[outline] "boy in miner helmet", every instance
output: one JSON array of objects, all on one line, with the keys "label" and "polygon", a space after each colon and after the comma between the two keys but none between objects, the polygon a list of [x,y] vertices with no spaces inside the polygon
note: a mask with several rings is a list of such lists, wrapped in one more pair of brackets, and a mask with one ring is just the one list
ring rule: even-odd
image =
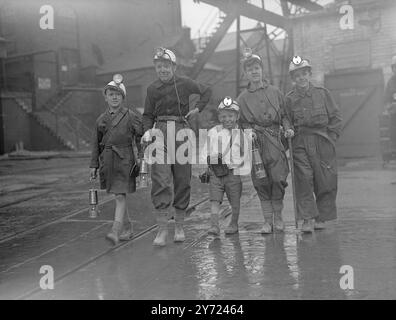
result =
[{"label": "boy in miner helmet", "polygon": [[289,170],[285,149],[281,141],[281,125],[285,130],[285,136],[291,136],[294,134],[286,117],[284,97],[280,90],[269,83],[264,77],[262,60],[258,55],[252,54],[251,48],[246,48],[242,62],[244,71],[249,83],[247,88],[241,93],[237,99],[241,108],[241,124],[244,129],[249,128],[253,130],[253,137],[254,141],[258,146],[259,153],[263,161],[267,177],[261,178],[257,176],[255,170],[252,170],[252,181],[259,197],[264,219],[264,223],[261,233],[266,234],[271,233],[275,230],[280,231],[284,231],[284,225],[281,214],[283,207],[283,201],[287,184],[286,180]]},{"label": "boy in miner helmet", "polygon": [[114,222],[111,230],[106,238],[111,241],[114,245],[118,244],[119,240],[129,240],[132,234],[132,225],[128,213],[126,201],[126,194],[135,192],[136,188],[136,183],[135,178],[138,174],[137,157],[134,152],[133,145],[133,140],[140,141],[143,132],[142,127],[141,116],[125,107],[122,104],[126,96],[126,90],[122,80],[122,76],[118,74],[113,77],[113,81],[109,82],[103,89],[103,94],[108,107],[106,111],[97,118],[94,131],[92,153],[90,168],[91,168],[91,178],[95,179],[99,168],[100,185],[101,189],[106,189],[108,193],[114,193],[116,204]]},{"label": "boy in miner helmet", "polygon": [[324,223],[337,217],[336,205],[337,183],[337,173],[335,143],[342,129],[342,120],[340,112],[330,93],[326,88],[315,86],[311,83],[312,68],[308,60],[295,55],[290,64],[289,71],[291,78],[295,84],[294,89],[286,95],[286,109],[296,134],[293,139],[293,151],[297,207],[298,218],[303,219],[302,231],[310,233],[315,229],[319,230],[325,228]]},{"label": "boy in miner helmet", "polygon": [[238,123],[240,108],[237,102],[230,97],[225,97],[220,103],[218,107],[218,117],[220,124],[212,128],[208,132],[208,139],[200,154],[200,163],[208,163],[210,171],[205,173],[209,178],[209,187],[211,206],[211,226],[208,233],[219,237],[220,232],[219,223],[219,215],[220,207],[222,200],[225,192],[232,209],[232,216],[229,226],[224,230],[225,234],[235,234],[238,230],[238,224],[240,209],[240,201],[242,193],[242,186],[241,175],[246,175],[250,174],[250,161],[248,143],[243,131],[239,128]]},{"label": "boy in miner helmet", "polygon": [[[185,142],[173,139],[168,146],[167,142],[171,138],[167,138],[167,128],[175,128],[175,137],[178,131],[189,127],[187,120],[192,116],[203,110],[209,101],[211,94],[210,88],[202,85],[189,78],[176,75],[176,56],[170,49],[158,48],[154,56],[153,60],[158,79],[148,86],[143,117],[143,127],[145,133],[142,140],[147,143],[152,141],[154,127],[162,132],[165,143],[166,159],[172,159],[176,149]],[[152,184],[151,195],[153,204],[156,210],[158,228],[158,232],[153,244],[159,246],[166,246],[168,214],[171,204],[175,209],[175,242],[183,242],[185,238],[183,227],[185,212],[190,200],[191,163],[183,164],[176,159],[174,161],[152,164],[151,172]],[[199,94],[200,98],[193,109],[189,112],[189,98],[190,94]]]}]

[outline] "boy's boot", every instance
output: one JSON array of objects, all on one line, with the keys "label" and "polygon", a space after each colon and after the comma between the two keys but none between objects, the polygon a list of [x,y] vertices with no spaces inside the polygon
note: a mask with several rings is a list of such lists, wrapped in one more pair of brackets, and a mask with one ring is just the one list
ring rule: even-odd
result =
[{"label": "boy's boot", "polygon": [[272,233],[272,220],[273,210],[272,205],[270,200],[261,200],[260,202],[264,219],[264,224],[260,232],[262,234],[268,234]]},{"label": "boy's boot", "polygon": [[276,231],[284,232],[284,223],[282,219],[282,215],[281,215],[283,208],[283,200],[273,200],[271,201],[272,205],[274,214],[274,227]]},{"label": "boy's boot", "polygon": [[209,230],[208,229],[208,233],[213,235],[218,236],[220,235],[219,219],[219,215],[217,214],[211,214],[210,220],[211,222],[211,226]]},{"label": "boy's boot", "polygon": [[106,239],[107,239],[110,241],[115,245],[117,245],[119,242],[119,238],[122,228],[122,223],[118,221],[114,221],[113,224],[111,231],[106,235]]},{"label": "boy's boot", "polygon": [[157,212],[157,217],[158,231],[155,239],[154,240],[153,245],[158,246],[165,246],[166,244],[166,240],[168,232],[168,221],[167,212]]},{"label": "boy's boot", "polygon": [[314,229],[317,230],[322,230],[326,228],[325,224],[324,222],[319,220],[319,218],[315,218],[314,225]]},{"label": "boy's boot", "polygon": [[119,236],[119,240],[122,241],[127,241],[131,239],[133,234],[133,227],[132,223],[129,219],[126,221],[124,221],[124,223],[121,234]]},{"label": "boy's boot", "polygon": [[238,226],[239,214],[239,210],[237,211],[233,210],[231,220],[229,225],[228,225],[224,231],[225,234],[229,235],[234,234],[238,232]]},{"label": "boy's boot", "polygon": [[301,229],[302,232],[305,233],[312,233],[314,229],[313,224],[313,220],[311,219],[304,219],[303,222]]},{"label": "boy's boot", "polygon": [[175,225],[174,242],[184,242],[185,240],[185,236],[183,228],[185,216],[185,210],[177,209],[175,209]]}]

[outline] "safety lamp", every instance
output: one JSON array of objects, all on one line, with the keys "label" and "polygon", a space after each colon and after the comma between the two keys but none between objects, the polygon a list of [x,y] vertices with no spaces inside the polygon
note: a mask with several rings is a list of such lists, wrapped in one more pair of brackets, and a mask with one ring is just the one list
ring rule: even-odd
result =
[{"label": "safety lamp", "polygon": [[157,57],[161,57],[167,52],[165,51],[166,49],[162,47],[158,47],[156,50],[156,55]]},{"label": "safety lamp", "polygon": [[303,59],[299,56],[294,56],[292,60],[293,64],[296,65],[300,65],[303,61]]},{"label": "safety lamp", "polygon": [[251,48],[247,47],[245,49],[244,47],[243,55],[245,59],[248,58],[250,58],[253,54],[253,52]]},{"label": "safety lamp", "polygon": [[120,74],[115,74],[113,77],[113,81],[118,85],[122,83],[123,79],[123,76]]},{"label": "safety lamp", "polygon": [[227,107],[231,106],[231,105],[233,101],[231,97],[228,96],[223,99],[223,104]]},{"label": "safety lamp", "polygon": [[89,213],[89,217],[92,218],[97,218],[98,216],[98,193],[94,186],[94,180],[96,179],[91,179],[91,187],[89,190],[89,207],[90,205]]}]

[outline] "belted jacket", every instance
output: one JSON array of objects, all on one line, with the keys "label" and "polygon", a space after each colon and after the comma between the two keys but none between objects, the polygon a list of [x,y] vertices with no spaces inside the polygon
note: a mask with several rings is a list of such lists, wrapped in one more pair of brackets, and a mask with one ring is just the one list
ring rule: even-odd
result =
[{"label": "belted jacket", "polygon": [[329,90],[323,87],[315,86],[310,82],[308,90],[304,91],[295,88],[286,95],[286,111],[296,132],[297,133],[304,130],[310,130],[320,132],[327,134],[335,141],[341,133],[342,125],[342,119],[340,111]]}]

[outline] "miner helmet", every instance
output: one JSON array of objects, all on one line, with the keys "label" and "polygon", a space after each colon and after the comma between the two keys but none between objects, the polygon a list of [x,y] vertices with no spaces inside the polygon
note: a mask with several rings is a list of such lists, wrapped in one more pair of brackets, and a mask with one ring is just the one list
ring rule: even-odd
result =
[{"label": "miner helmet", "polygon": [[156,61],[163,60],[170,61],[174,64],[176,65],[176,56],[173,51],[170,50],[163,47],[157,47],[153,59],[154,63]]},{"label": "miner helmet", "polygon": [[229,96],[226,96],[220,103],[218,107],[218,111],[225,110],[230,110],[239,113],[240,109],[239,104]]},{"label": "miner helmet", "polygon": [[103,89],[103,94],[105,95],[107,89],[113,89],[121,93],[124,99],[126,98],[126,90],[125,86],[122,82],[123,80],[123,76],[120,74],[116,74],[113,76],[113,80],[108,83]]},{"label": "miner helmet", "polygon": [[294,56],[291,61],[289,67],[289,74],[292,75],[294,71],[295,71],[299,69],[306,68],[310,70],[312,69],[312,67],[310,63],[307,59],[304,59],[299,56]]},{"label": "miner helmet", "polygon": [[257,62],[260,64],[261,68],[263,68],[263,65],[261,57],[259,55],[253,54],[252,50],[253,49],[246,47],[243,52],[242,64],[244,71],[248,64],[254,64],[252,63]]}]

